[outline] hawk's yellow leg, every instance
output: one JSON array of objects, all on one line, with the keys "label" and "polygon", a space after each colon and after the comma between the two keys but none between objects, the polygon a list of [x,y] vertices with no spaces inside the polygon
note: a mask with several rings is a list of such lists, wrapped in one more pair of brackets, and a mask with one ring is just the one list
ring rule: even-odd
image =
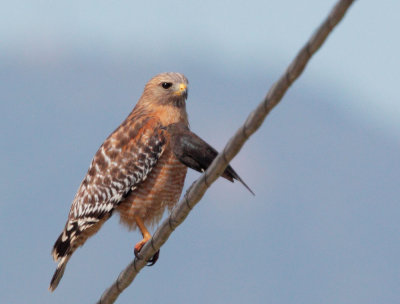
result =
[{"label": "hawk's yellow leg", "polygon": [[[151,235],[144,224],[143,220],[139,217],[140,216],[135,215],[135,220],[137,225],[142,233],[143,239],[135,245],[134,250],[135,256],[139,259],[138,254],[144,245],[146,243],[151,239]],[[148,262],[148,266],[151,266],[155,264],[158,259],[159,255],[159,249],[154,255]]]}]

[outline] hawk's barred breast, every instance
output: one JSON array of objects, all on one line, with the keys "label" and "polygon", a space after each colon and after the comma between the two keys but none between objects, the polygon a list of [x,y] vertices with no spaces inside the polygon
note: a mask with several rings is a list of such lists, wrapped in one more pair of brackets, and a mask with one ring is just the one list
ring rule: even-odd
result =
[{"label": "hawk's barred breast", "polygon": [[171,209],[179,199],[182,191],[187,170],[187,167],[176,158],[169,144],[166,145],[165,150],[155,166],[146,179],[136,190],[131,192],[121,204],[116,208],[120,215],[121,221],[131,229],[137,228],[134,215],[140,216],[146,224],[154,225],[159,221],[166,208]]}]

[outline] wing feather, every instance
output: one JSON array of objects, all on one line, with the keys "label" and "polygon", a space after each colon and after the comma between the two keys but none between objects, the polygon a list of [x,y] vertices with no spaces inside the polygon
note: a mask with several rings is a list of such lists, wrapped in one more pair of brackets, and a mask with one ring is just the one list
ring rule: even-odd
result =
[{"label": "wing feather", "polygon": [[[171,138],[171,144],[176,157],[185,165],[199,172],[204,172],[211,164],[218,154],[217,150],[216,150],[206,142],[194,133],[189,130],[188,127],[180,123],[169,125],[167,129],[169,131]],[[254,193],[240,177],[229,164],[221,176],[232,182],[236,180],[243,184],[246,189],[254,195]]]},{"label": "wing feather", "polygon": [[114,209],[126,196],[143,182],[157,163],[165,148],[166,141],[165,132],[157,118],[143,117],[133,121],[125,122],[106,139],[95,155],[86,175],[81,184],[73,201],[64,230],[57,240],[53,248],[53,259],[58,260],[73,253],[75,249],[83,244],[89,235],[83,232],[95,231],[94,227],[97,223],[110,217]]},{"label": "wing feather", "polygon": [[101,218],[103,214],[109,212],[124,199],[129,192],[143,182],[154,167],[162,154],[165,146],[166,140],[161,124],[155,119],[144,119],[129,127],[137,130],[137,134],[127,133],[131,136],[127,135],[124,128],[116,130],[102,145],[94,157],[87,174],[80,186],[71,207],[69,219],[90,218],[97,217]]}]

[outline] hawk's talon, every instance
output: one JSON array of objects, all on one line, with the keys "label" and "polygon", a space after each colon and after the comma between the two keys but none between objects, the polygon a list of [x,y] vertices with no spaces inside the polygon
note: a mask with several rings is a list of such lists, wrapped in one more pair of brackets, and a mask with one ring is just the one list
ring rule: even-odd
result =
[{"label": "hawk's talon", "polygon": [[159,250],[147,261],[147,265],[145,266],[153,266],[157,261],[159,257],[160,250]]},{"label": "hawk's talon", "polygon": [[[143,258],[139,257],[139,254],[142,248],[146,242],[140,241],[142,242],[137,243],[134,248],[134,254],[137,259],[140,260]],[[147,266],[153,266],[157,261],[159,257],[159,254],[160,250],[158,250],[147,262]]]},{"label": "hawk's talon", "polygon": [[141,248],[139,249],[135,248],[137,247],[135,245],[134,252],[135,258],[139,260],[142,258],[138,256],[139,253]]}]

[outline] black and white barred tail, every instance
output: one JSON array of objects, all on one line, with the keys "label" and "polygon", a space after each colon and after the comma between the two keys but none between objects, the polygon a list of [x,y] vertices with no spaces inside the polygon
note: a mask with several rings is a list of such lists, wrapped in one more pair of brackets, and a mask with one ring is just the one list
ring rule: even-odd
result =
[{"label": "black and white barred tail", "polygon": [[51,280],[49,288],[50,291],[54,291],[57,287],[64,273],[65,269],[65,268],[70,257],[70,255],[62,258],[60,260],[57,267],[55,272]]},{"label": "black and white barred tail", "polygon": [[58,263],[57,268],[51,280],[49,288],[50,291],[54,291],[57,287],[64,273],[67,263],[74,252],[79,246],[83,245],[87,238],[97,231],[101,226],[103,222],[97,219],[85,218],[87,219],[69,220],[67,223],[63,231],[58,238],[55,243],[53,247],[52,254],[54,260]]},{"label": "black and white barred tail", "polygon": [[79,235],[81,231],[78,226],[78,221],[68,222],[67,223],[63,231],[57,239],[53,247],[52,254],[54,261],[58,262],[57,268],[51,280],[49,288],[50,291],[54,291],[57,287],[64,273],[66,265],[74,250],[72,244]]}]

